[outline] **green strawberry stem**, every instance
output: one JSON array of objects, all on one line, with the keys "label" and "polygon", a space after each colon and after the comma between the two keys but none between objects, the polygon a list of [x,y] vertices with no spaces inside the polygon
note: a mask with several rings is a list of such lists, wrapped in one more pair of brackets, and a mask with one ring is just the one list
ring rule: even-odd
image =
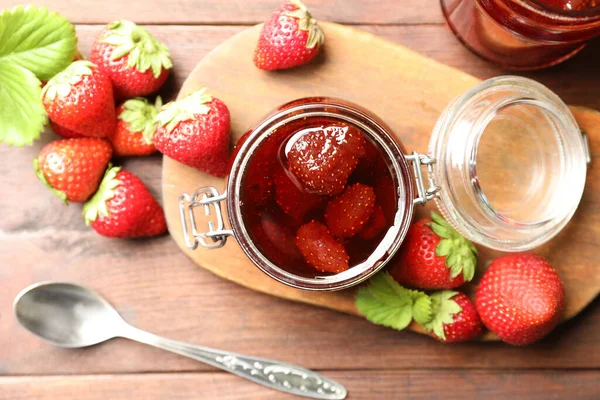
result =
[{"label": "green strawberry stem", "polygon": [[45,176],[39,167],[39,161],[36,157],[33,161],[33,167],[36,175],[41,182],[55,195],[61,199],[66,206],[68,203],[67,196],[65,192],[56,189],[50,185]]},{"label": "green strawberry stem", "polygon": [[169,69],[173,67],[168,48],[157,40],[144,28],[131,21],[125,20],[120,20],[109,23],[108,32],[101,40],[102,42],[116,46],[111,55],[111,60],[116,60],[124,56],[128,55],[127,66],[131,68],[135,67],[139,72],[143,73],[151,68],[155,79],[161,75],[163,69]]},{"label": "green strawberry stem", "polygon": [[293,11],[284,13],[285,16],[292,17],[298,19],[298,29],[308,32],[307,44],[304,46],[308,49],[312,49],[316,46],[319,47],[323,45],[325,37],[322,30],[304,4],[299,0],[292,0],[289,2],[298,8]]},{"label": "green strawberry stem", "polygon": [[113,167],[109,165],[107,170],[97,191],[91,199],[83,205],[83,213],[86,224],[89,226],[91,222],[95,221],[99,215],[107,217],[109,213],[107,206],[107,201],[111,199],[115,194],[115,190],[122,182],[116,179],[116,176],[120,170],[120,167]]},{"label": "green strawberry stem", "polygon": [[472,243],[457,232],[443,217],[433,211],[431,215],[432,221],[430,224],[431,229],[442,239],[439,243],[436,249],[436,255],[446,257],[446,266],[451,269],[451,278],[455,278],[462,273],[465,282],[471,281],[474,276],[477,264],[477,249]]},{"label": "green strawberry stem", "polygon": [[443,328],[445,324],[450,324],[454,322],[454,316],[462,311],[462,309],[452,298],[459,293],[455,291],[442,291],[431,294],[429,297],[431,301],[430,307],[431,315],[431,320],[426,323],[420,323],[423,328],[429,332],[433,332],[438,337],[445,340],[446,338]]},{"label": "green strawberry stem", "polygon": [[72,63],[64,70],[55,76],[47,83],[42,92],[42,98],[45,98],[49,100],[54,100],[56,96],[65,97],[69,95],[73,86],[81,81],[84,76],[92,75],[93,71],[92,69],[97,66],[89,61],[81,60]]},{"label": "green strawberry stem", "polygon": [[128,129],[133,132],[142,132],[144,140],[147,144],[153,144],[153,137],[156,130],[156,117],[162,105],[162,100],[160,96],[157,97],[154,105],[150,104],[146,98],[136,98],[128,100],[123,104],[123,111],[118,115],[118,119],[122,120],[127,123]]},{"label": "green strawberry stem", "polygon": [[170,102],[163,106],[156,117],[156,121],[159,127],[166,127],[168,134],[181,122],[193,119],[195,115],[206,115],[211,109],[205,104],[212,101],[212,96],[206,93],[207,88],[202,88],[197,91],[190,94],[181,100]]}]

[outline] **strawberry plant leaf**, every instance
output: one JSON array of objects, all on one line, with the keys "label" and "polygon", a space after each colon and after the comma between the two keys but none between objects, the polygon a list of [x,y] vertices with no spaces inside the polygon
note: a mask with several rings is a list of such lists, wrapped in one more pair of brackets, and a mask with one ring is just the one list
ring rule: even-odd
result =
[{"label": "strawberry plant leaf", "polygon": [[27,7],[17,6],[11,9],[4,10],[0,15],[0,63],[8,63],[29,70],[41,80],[47,80],[65,68],[72,62],[76,50],[77,40],[74,26],[66,19],[57,13],[48,11],[45,7],[25,6]]},{"label": "strawberry plant leaf", "polygon": [[418,294],[414,300],[413,307],[412,306],[413,319],[418,323],[422,325],[431,322],[433,316],[432,313],[432,302],[430,297],[424,293],[418,291]]},{"label": "strawberry plant leaf", "polygon": [[0,62],[0,122],[0,142],[19,147],[28,144],[39,138],[47,119],[45,111],[40,99],[41,89],[40,82],[33,73],[16,65]]},{"label": "strawberry plant leaf", "polygon": [[65,68],[72,62],[76,49],[77,40],[74,27],[68,20],[56,13],[50,12],[44,7],[38,8],[34,6],[18,6],[4,10],[0,13],[0,121],[0,141],[17,147],[30,144],[39,137],[47,118],[40,98],[41,90],[41,80],[47,80]]},{"label": "strawberry plant leaf", "polygon": [[436,248],[436,255],[446,257],[446,265],[450,270],[451,278],[455,278],[462,273],[465,282],[473,279],[475,273],[477,262],[477,249],[472,243],[457,232],[443,217],[432,211],[432,221],[429,225],[434,232],[442,239]]},{"label": "strawberry plant leaf", "polygon": [[462,309],[452,298],[459,293],[455,291],[441,291],[433,293],[429,296],[431,301],[431,320],[427,323],[421,324],[425,330],[434,332],[433,333],[438,337],[444,340],[446,339],[443,327],[446,324],[451,324],[454,320],[454,315],[461,312]]},{"label": "strawberry plant leaf", "polygon": [[406,328],[410,323],[413,317],[413,300],[411,292],[401,286],[387,273],[380,273],[370,280],[369,286],[359,289],[356,298],[355,304],[360,313],[364,315],[368,320],[376,324],[385,326],[400,330]]}]

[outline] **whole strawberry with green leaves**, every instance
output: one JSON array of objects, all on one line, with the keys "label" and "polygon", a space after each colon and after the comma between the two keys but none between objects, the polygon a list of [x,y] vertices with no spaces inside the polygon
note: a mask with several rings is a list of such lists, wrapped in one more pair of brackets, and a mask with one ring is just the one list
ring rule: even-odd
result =
[{"label": "whole strawberry with green leaves", "polygon": [[148,95],[158,90],[165,82],[172,67],[172,63],[167,47],[156,39],[145,29],[128,20],[120,20],[109,23],[93,44],[90,53],[90,60],[98,65],[99,69],[108,75],[113,84],[116,98],[123,99]]},{"label": "whole strawberry with green leaves", "polygon": [[289,68],[310,62],[318,53],[324,42],[324,33],[303,3],[298,0],[291,0],[290,2],[279,7],[273,12],[262,28],[254,55],[254,63],[260,70],[273,70]]},{"label": "whole strawberry with green leaves", "polygon": [[155,236],[164,233],[167,229],[165,217],[162,208],[141,180],[133,174],[118,167],[113,167],[108,169],[97,192],[84,206],[83,212],[86,223],[102,236],[117,238],[131,238]]},{"label": "whole strawberry with green leaves", "polygon": [[163,106],[156,118],[157,128],[154,138],[154,144],[161,153],[177,161],[217,177],[225,176],[228,170],[230,131],[230,115],[226,105],[218,99],[211,96],[203,88],[182,99]]},{"label": "whole strawberry with green leaves", "polygon": [[458,342],[471,340],[476,338],[482,333],[483,327],[472,302],[465,294],[459,292],[447,291],[436,292],[430,295],[417,290],[412,290],[399,285],[392,276],[384,272],[376,275],[370,279],[369,284],[360,288],[357,293],[355,304],[359,312],[371,322],[399,330],[403,330],[413,322],[420,325],[424,331],[434,338],[444,342]]},{"label": "whole strawberry with green leaves", "polygon": [[431,321],[422,324],[423,328],[435,338],[444,342],[458,342],[471,340],[476,338],[481,335],[483,328],[480,318],[473,303],[464,293],[446,290],[434,293],[430,295],[431,303]]},{"label": "whole strawberry with green leaves", "polygon": [[477,250],[473,244],[461,235],[438,214],[433,211],[431,219],[421,219],[411,226],[401,248],[389,267],[389,273],[402,285],[415,288],[435,290],[455,288],[471,280],[474,276],[477,264]]},{"label": "whole strawberry with green leaves", "polygon": [[108,76],[99,70],[96,65],[88,61],[76,61],[70,65],[63,71],[52,78],[42,90],[42,101],[48,115],[53,122],[62,127],[77,134],[88,137],[106,137],[114,131],[116,123],[112,84]]},{"label": "whole strawberry with green leaves", "polygon": [[162,99],[158,95],[154,105],[144,98],[136,98],[128,100],[117,107],[117,125],[115,131],[108,138],[113,146],[115,156],[142,156],[149,155],[156,151],[153,141],[153,137],[156,130],[156,123],[155,119],[162,105]]},{"label": "whole strawberry with green leaves", "polygon": [[518,253],[505,255],[493,260],[480,281],[476,295],[476,307],[485,326],[497,335],[504,342],[515,345],[526,345],[539,340],[548,334],[559,322],[564,304],[564,287],[557,272],[542,256],[531,253]]},{"label": "whole strawberry with green leaves", "polygon": [[112,147],[106,140],[95,138],[74,138],[54,141],[45,146],[34,161],[34,169],[39,179],[56,195],[65,202],[84,202],[96,191],[112,155]]}]

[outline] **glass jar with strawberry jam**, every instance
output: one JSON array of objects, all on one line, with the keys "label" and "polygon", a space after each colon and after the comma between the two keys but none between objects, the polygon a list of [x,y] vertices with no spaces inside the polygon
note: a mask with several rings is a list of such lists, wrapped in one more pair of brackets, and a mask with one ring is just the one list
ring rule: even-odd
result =
[{"label": "glass jar with strawberry jam", "polygon": [[586,42],[600,34],[600,1],[596,0],[441,0],[442,9],[450,26],[461,41],[470,49],[484,58],[508,68],[519,69],[537,69],[552,66],[569,58],[583,48]]},{"label": "glass jar with strawberry jam", "polygon": [[[586,144],[570,111],[559,98],[542,85],[524,78],[502,77],[484,82],[454,101],[443,114],[434,130],[428,155],[406,152],[389,127],[377,117],[359,106],[342,100],[327,98],[306,98],[291,102],[278,109],[240,139],[235,149],[225,195],[212,188],[202,188],[192,196],[184,193],[180,198],[181,220],[187,247],[222,247],[228,236],[233,236],[251,261],[272,278],[293,287],[310,290],[336,290],[356,285],[383,268],[399,248],[413,219],[414,206],[434,199],[446,219],[465,236],[479,244],[505,251],[519,251],[534,247],[550,239],[568,222],[580,200],[586,175]],[[208,212],[214,205],[217,221],[204,233],[199,233],[194,218],[194,209],[200,205]],[[227,215],[231,229],[226,229],[220,204],[226,201]]]}]

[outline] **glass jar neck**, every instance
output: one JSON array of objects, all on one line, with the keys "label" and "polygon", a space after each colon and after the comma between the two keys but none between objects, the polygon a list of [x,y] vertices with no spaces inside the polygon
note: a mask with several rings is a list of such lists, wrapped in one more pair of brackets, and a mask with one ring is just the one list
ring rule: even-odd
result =
[{"label": "glass jar neck", "polygon": [[[342,100],[327,98],[308,98],[294,101],[283,106],[267,117],[248,137],[240,149],[233,163],[228,184],[227,208],[230,222],[234,236],[250,260],[269,276],[292,287],[308,290],[338,290],[353,286],[373,275],[384,266],[398,249],[407,232],[412,219],[413,211],[414,188],[410,168],[404,156],[404,150],[392,137],[390,128],[376,117],[358,106]],[[369,140],[381,150],[388,163],[397,193],[397,208],[393,223],[375,250],[366,260],[344,272],[329,276],[313,278],[296,275],[281,268],[273,263],[263,254],[252,240],[249,233],[241,211],[240,189],[251,158],[261,144],[265,142],[273,132],[295,121],[323,117],[334,119],[356,126],[363,134]]]},{"label": "glass jar neck", "polygon": [[488,15],[501,25],[524,39],[546,42],[548,44],[555,43],[560,44],[586,41],[600,34],[600,7],[595,7],[588,10],[574,11],[560,10],[535,0],[474,0],[481,11]]},{"label": "glass jar neck", "polygon": [[539,83],[521,77],[499,77],[482,83],[458,98],[446,109],[435,128],[430,145],[430,151],[437,160],[435,179],[442,188],[436,201],[442,213],[456,229],[475,242],[502,251],[524,251],[538,246],[556,235],[571,218],[581,198],[586,174],[585,147],[577,123],[567,107],[557,96]]}]

